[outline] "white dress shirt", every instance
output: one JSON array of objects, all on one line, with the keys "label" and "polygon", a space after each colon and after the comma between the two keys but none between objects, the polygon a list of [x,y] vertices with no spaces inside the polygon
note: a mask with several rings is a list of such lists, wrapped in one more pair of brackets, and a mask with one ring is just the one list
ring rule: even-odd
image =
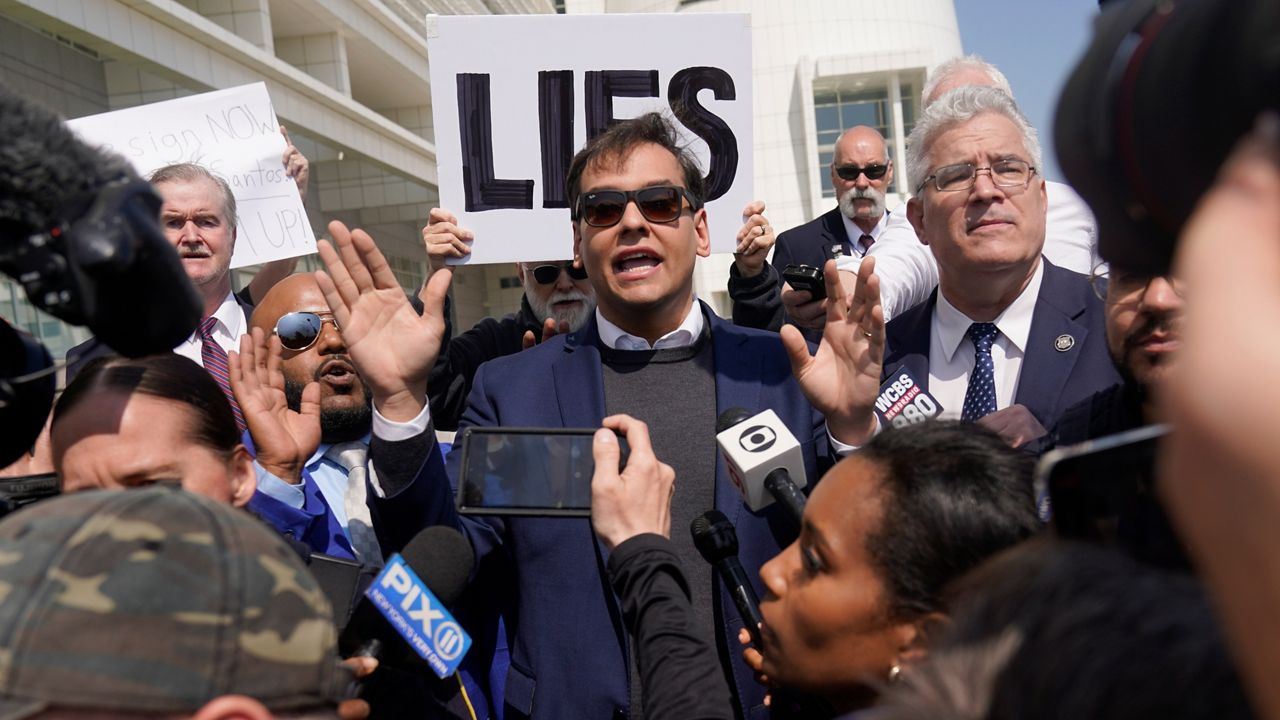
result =
[{"label": "white dress shirt", "polygon": [[[929,357],[929,391],[942,407],[941,419],[960,419],[970,374],[975,364],[975,348],[966,335],[973,321],[953,306],[940,290],[931,322]],[[1043,277],[1044,263],[1039,262],[1028,285],[1009,306],[993,321],[1000,332],[991,348],[997,408],[1002,409],[1012,405],[1016,393],[1036,303]]]},{"label": "white dress shirt", "polygon": [[[246,332],[248,323],[243,310],[232,294],[228,294],[213,314],[216,321],[212,333],[215,342],[225,351],[238,351],[240,337]],[[203,342],[197,329],[193,334],[174,349],[175,353],[183,356],[203,366],[202,355]]]},{"label": "white dress shirt", "polygon": [[[868,255],[876,258],[876,274],[880,277],[881,300],[886,322],[898,314],[927,300],[939,280],[936,261],[928,246],[921,244],[906,216],[905,203],[888,214],[883,239],[877,238]],[[1046,235],[1042,253],[1054,265],[1088,276],[1097,260],[1097,234],[1095,221],[1088,207],[1071,187],[1047,180]],[[861,257],[847,257],[837,261],[839,270],[856,273]]]},{"label": "white dress shirt", "polygon": [[889,221],[889,213],[885,212],[869,232],[864,231],[841,211],[840,216],[842,220],[849,240],[852,247],[852,257],[861,258],[867,254],[867,249],[862,246],[861,239],[864,234],[870,235],[873,241],[872,250],[879,242]]},{"label": "white dress shirt", "polygon": [[595,312],[600,339],[607,347],[618,350],[643,350],[686,347],[693,344],[702,333],[704,322],[701,306],[695,297],[690,309],[683,321],[676,329],[663,335],[652,345],[645,339],[628,333],[605,318],[597,306]]}]

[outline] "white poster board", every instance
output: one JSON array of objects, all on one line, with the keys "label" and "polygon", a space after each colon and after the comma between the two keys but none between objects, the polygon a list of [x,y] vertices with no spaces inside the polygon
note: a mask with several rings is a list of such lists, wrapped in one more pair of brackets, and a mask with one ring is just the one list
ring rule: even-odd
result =
[{"label": "white poster board", "polygon": [[751,31],[748,14],[691,13],[687,14],[587,15],[428,16],[427,25],[440,200],[477,238],[465,262],[484,263],[571,259],[572,233],[563,180],[571,156],[586,143],[588,128],[603,129],[610,118],[623,119],[656,110],[673,119],[710,179],[708,213],[713,252],[733,252],[743,207],[753,198],[753,168]]},{"label": "white poster board", "polygon": [[258,83],[114,111],[68,121],[68,125],[88,142],[118,153],[131,161],[143,178],[164,165],[185,162],[201,164],[229,182],[237,203],[237,236],[231,266],[235,268],[316,252],[315,239],[294,180],[286,175],[282,160],[286,145],[264,83]]}]

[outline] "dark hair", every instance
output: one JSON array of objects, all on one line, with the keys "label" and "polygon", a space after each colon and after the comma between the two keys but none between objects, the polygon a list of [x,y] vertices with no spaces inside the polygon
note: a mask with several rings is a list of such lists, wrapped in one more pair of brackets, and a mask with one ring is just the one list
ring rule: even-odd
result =
[{"label": "dark hair", "polygon": [[193,182],[200,180],[206,180],[213,183],[219,190],[223,197],[224,221],[230,230],[234,231],[237,224],[237,209],[235,196],[230,186],[226,180],[203,166],[195,163],[176,163],[159,168],[152,172],[148,181],[153,185],[174,181]]},{"label": "dark hair", "polygon": [[1035,511],[1031,482],[1034,463],[1030,456],[1012,449],[995,433],[975,425],[952,422],[931,422],[881,432],[858,451],[860,456],[880,466],[884,511],[878,527],[866,541],[866,548],[891,593],[890,607],[897,617],[910,618],[945,609],[944,592],[948,584],[994,554],[1036,533],[1041,527]]},{"label": "dark hair", "polygon": [[566,179],[569,203],[573,220],[578,220],[578,199],[581,193],[581,178],[586,170],[610,161],[621,164],[633,149],[642,144],[655,144],[671,152],[681,167],[685,189],[696,203],[695,209],[705,204],[705,185],[703,175],[696,158],[688,148],[680,145],[679,135],[669,120],[658,112],[650,112],[634,118],[618,122],[589,141],[572,159]]},{"label": "dark hair", "polygon": [[134,359],[115,356],[95,360],[79,372],[60,397],[53,410],[52,422],[55,427],[61,417],[105,392],[139,393],[186,405],[192,412],[192,440],[218,453],[228,454],[239,445],[241,438],[228,400],[215,380],[199,364],[172,352]]},{"label": "dark hair", "polygon": [[904,675],[904,683],[885,699],[883,720],[968,720],[1016,718],[1118,720],[1136,718],[1252,718],[1248,701],[1204,591],[1194,577],[1146,566],[1109,547],[1040,539],[998,556],[957,583],[951,627],[931,649],[928,661]]}]

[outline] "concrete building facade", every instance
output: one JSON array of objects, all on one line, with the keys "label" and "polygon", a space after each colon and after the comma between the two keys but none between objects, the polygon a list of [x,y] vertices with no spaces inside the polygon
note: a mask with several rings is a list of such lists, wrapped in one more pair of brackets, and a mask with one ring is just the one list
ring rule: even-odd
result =
[{"label": "concrete building facade", "polygon": [[[755,196],[766,201],[771,222],[779,231],[812,219],[835,205],[828,174],[832,144],[842,129],[859,123],[879,127],[888,139],[898,178],[891,207],[906,198],[904,143],[919,109],[919,96],[927,69],[962,51],[953,0],[442,0],[0,0],[0,81],[72,118],[247,83],[265,80],[278,115],[314,168],[306,207],[318,236],[331,218],[364,227],[375,235],[405,288],[417,288],[426,271],[419,230],[438,197],[424,15],[447,14],[707,12],[750,12],[753,31]],[[511,265],[470,266],[455,275],[456,327],[466,328],[483,317],[513,311],[522,292]],[[0,315],[36,333],[58,354],[84,337],[84,332],[35,313],[16,286],[0,278]],[[725,287],[731,256],[721,255],[699,262],[696,291],[725,316],[730,311]],[[237,286],[253,275],[248,269],[238,273]],[[317,267],[316,258],[306,258],[301,267]],[[737,217],[713,220],[737,224]]]}]

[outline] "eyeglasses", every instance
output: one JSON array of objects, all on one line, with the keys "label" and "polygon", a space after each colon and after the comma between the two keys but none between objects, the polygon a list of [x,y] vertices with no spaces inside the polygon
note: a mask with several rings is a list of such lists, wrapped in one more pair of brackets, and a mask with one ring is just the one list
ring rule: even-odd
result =
[{"label": "eyeglasses", "polygon": [[1181,280],[1168,275],[1162,276],[1108,269],[1104,264],[1093,268],[1089,278],[1094,295],[1104,302],[1113,305],[1136,304],[1144,295],[1155,277],[1163,277],[1178,297],[1184,297],[1184,286]]},{"label": "eyeglasses", "polygon": [[619,222],[625,214],[628,203],[634,200],[643,217],[652,223],[667,223],[676,220],[684,209],[682,200],[688,200],[690,208],[695,211],[702,206],[685,188],[670,186],[653,186],[630,191],[606,190],[585,193],[579,197],[574,219],[582,218],[589,226],[605,228],[611,227]]},{"label": "eyeglasses", "polygon": [[339,329],[338,323],[331,313],[318,314],[311,312],[292,312],[284,315],[277,321],[274,331],[275,335],[280,338],[281,343],[284,348],[294,351],[306,350],[314,344],[320,335],[324,322],[329,322],[333,324],[335,331]]},{"label": "eyeglasses", "polygon": [[995,186],[1004,188],[1015,187],[1026,187],[1032,177],[1036,172],[1036,168],[1022,160],[999,160],[986,167],[978,167],[971,163],[966,163],[947,166],[938,169],[920,183],[916,190],[918,195],[931,181],[939,192],[952,192],[968,190],[974,187],[978,173],[986,172]]},{"label": "eyeglasses", "polygon": [[846,181],[856,181],[859,175],[865,174],[868,180],[878,180],[884,177],[888,170],[888,165],[877,163],[864,167],[860,167],[856,165],[835,166],[834,169],[837,176]]},{"label": "eyeglasses", "polygon": [[537,283],[544,285],[553,284],[558,280],[562,270],[568,273],[569,277],[574,280],[583,280],[587,278],[586,268],[576,267],[571,261],[560,264],[545,264],[534,267],[529,270]]}]

